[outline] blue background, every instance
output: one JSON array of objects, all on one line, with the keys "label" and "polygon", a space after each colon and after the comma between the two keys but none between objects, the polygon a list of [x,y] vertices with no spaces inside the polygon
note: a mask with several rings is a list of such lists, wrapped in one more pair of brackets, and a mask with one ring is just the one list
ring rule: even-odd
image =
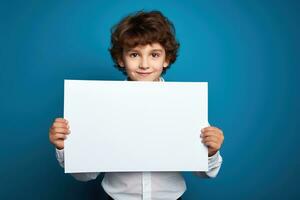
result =
[{"label": "blue background", "polygon": [[298,144],[300,138],[299,127],[299,64],[300,6],[299,1],[189,1],[114,1],[52,1],[1,1],[0,6],[0,128],[1,140],[0,199],[102,199],[104,194],[100,184],[102,177],[87,183],[77,181],[70,176],[63,173],[55,158],[54,149],[48,139],[48,130],[54,118],[63,116],[63,79],[124,80],[123,74],[114,68],[108,50],[110,38],[110,28],[127,14],[142,9],[159,9],[175,24],[178,39],[181,44],[180,53],[177,61],[167,72],[164,78],[168,81],[209,81],[209,119],[210,123],[223,129],[225,136],[224,144],[221,151],[224,162],[217,179],[201,179],[190,173],[184,173],[188,188],[183,197],[189,199],[300,199],[299,174],[300,160]]}]

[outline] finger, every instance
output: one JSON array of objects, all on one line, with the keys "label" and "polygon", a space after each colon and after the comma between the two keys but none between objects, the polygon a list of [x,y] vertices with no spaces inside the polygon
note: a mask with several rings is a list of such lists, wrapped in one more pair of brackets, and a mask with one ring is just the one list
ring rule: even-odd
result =
[{"label": "finger", "polygon": [[64,140],[57,140],[55,143],[56,148],[61,149],[65,148],[64,147]]},{"label": "finger", "polygon": [[219,145],[217,143],[213,142],[209,142],[204,145],[207,145],[209,148],[217,150],[218,148],[219,150]]},{"label": "finger", "polygon": [[58,122],[63,122],[66,121],[62,118],[57,118],[53,121]]},{"label": "finger", "polygon": [[70,130],[65,128],[53,128],[53,132],[55,133],[59,133],[68,134],[70,133]]},{"label": "finger", "polygon": [[212,142],[219,143],[220,139],[219,141],[219,138],[211,136],[205,138],[204,139],[203,137],[202,142],[206,144],[207,143]]},{"label": "finger", "polygon": [[203,138],[210,136],[215,136],[221,138],[222,134],[220,132],[214,131],[206,131],[208,132],[204,132],[200,134],[200,137]]},{"label": "finger", "polygon": [[64,134],[58,133],[59,134],[55,134],[54,137],[55,140],[62,140],[60,139],[64,140],[68,137]]},{"label": "finger", "polygon": [[202,137],[205,137],[219,134],[215,131],[205,131],[207,132],[203,132],[199,135]]},{"label": "finger", "polygon": [[212,131],[217,131],[222,132],[222,130],[216,127],[210,126],[208,127],[206,127],[201,130],[201,132]]},{"label": "finger", "polygon": [[67,120],[63,118],[57,118],[56,117],[55,122],[63,122],[68,123],[68,120]]},{"label": "finger", "polygon": [[211,140],[215,141],[217,140],[218,145],[219,144],[222,144],[224,141],[224,136],[219,134],[213,134],[209,135],[205,135],[200,137],[206,141],[213,139]]},{"label": "finger", "polygon": [[68,130],[69,126],[67,123],[63,122],[54,122],[52,127],[55,128],[67,128]]}]

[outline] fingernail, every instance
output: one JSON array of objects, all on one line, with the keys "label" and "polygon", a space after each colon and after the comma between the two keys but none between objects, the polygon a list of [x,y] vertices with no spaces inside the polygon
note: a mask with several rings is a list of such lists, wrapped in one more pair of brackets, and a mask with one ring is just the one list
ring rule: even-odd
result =
[{"label": "fingernail", "polygon": [[68,133],[71,133],[70,129],[69,131],[68,129]]},{"label": "fingernail", "polygon": [[200,132],[204,132],[204,128],[200,130],[202,131]]}]

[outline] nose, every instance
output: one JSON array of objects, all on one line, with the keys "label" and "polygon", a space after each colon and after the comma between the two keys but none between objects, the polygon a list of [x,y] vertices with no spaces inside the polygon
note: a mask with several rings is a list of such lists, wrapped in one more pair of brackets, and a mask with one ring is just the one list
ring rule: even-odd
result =
[{"label": "nose", "polygon": [[149,69],[149,66],[146,58],[142,58],[141,62],[139,66],[140,69]]}]

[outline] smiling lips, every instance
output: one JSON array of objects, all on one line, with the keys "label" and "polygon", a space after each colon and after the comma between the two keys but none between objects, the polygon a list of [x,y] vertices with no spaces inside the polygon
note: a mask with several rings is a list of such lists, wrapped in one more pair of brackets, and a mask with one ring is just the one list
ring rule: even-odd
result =
[{"label": "smiling lips", "polygon": [[136,72],[141,76],[147,76],[151,74],[153,72]]}]

